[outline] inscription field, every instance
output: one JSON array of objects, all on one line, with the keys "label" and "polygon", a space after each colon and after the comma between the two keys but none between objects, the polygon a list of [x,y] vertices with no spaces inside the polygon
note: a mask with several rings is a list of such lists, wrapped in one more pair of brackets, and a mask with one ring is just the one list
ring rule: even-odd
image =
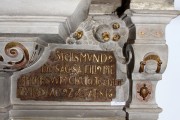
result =
[{"label": "inscription field", "polygon": [[103,102],[110,101],[116,97],[116,86],[120,85],[120,81],[116,79],[116,60],[114,56],[113,52],[102,51],[84,50],[61,49],[57,49],[52,52],[47,62],[40,68],[30,73],[23,75],[18,79],[17,88],[17,98],[20,98],[22,100],[28,100],[51,101],[64,101],[85,102]]}]

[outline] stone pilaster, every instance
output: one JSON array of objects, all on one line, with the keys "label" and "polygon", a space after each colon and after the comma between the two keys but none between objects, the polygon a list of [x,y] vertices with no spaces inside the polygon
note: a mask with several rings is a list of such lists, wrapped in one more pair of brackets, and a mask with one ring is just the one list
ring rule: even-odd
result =
[{"label": "stone pilaster", "polygon": [[[13,84],[12,86],[11,80],[12,82],[11,76],[13,73],[27,68],[31,66],[37,62],[41,56],[47,44],[43,42],[42,42],[36,38],[28,38],[18,37],[18,39],[20,41],[13,41],[17,39],[17,38],[9,37],[3,38],[5,37],[1,37],[0,40],[1,40],[0,45],[1,46],[0,53],[0,120],[8,120],[10,115],[9,114],[9,113],[13,106],[11,102],[12,101],[11,96],[12,92],[11,91]],[[30,41],[24,41],[24,39],[28,40]]]},{"label": "stone pilaster", "polygon": [[10,93],[11,87],[11,82],[10,78],[11,74],[6,73],[2,72],[0,72],[0,120],[7,120],[9,117],[9,112],[11,109]]},{"label": "stone pilaster", "polygon": [[131,61],[127,64],[128,68],[128,76],[130,80],[130,84],[131,88],[130,93],[130,98],[128,102],[126,110],[128,113],[129,120],[157,120],[159,114],[161,110],[156,103],[155,96],[157,82],[162,79],[162,75],[166,69],[168,57],[168,47],[165,40],[165,30],[166,26],[170,21],[173,18],[178,15],[176,11],[168,11],[148,10],[129,10],[125,12],[129,15],[123,18],[127,21],[128,16],[133,24],[135,40],[129,39],[125,48],[125,53]]}]

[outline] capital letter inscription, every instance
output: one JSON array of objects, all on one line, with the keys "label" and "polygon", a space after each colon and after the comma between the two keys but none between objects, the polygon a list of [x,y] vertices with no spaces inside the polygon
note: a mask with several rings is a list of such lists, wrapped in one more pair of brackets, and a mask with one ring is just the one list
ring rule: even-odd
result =
[{"label": "capital letter inscription", "polygon": [[116,60],[114,56],[113,52],[101,51],[83,50],[61,49],[57,49],[52,52],[49,58],[47,63],[37,70],[27,74],[23,75],[18,79],[17,90],[17,97],[23,100],[27,100],[50,101],[62,101],[95,102],[103,102],[110,101],[116,97],[116,86],[121,84],[116,79]]}]

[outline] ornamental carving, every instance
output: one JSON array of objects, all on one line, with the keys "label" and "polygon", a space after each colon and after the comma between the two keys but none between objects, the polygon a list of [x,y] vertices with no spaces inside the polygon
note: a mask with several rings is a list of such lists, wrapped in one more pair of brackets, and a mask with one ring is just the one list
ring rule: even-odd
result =
[{"label": "ornamental carving", "polygon": [[18,42],[10,42],[6,44],[4,48],[5,55],[0,55],[0,66],[2,71],[5,70],[3,71],[14,70],[20,70],[24,68],[28,62],[30,58],[29,53],[27,49],[24,45]]},{"label": "ornamental carving", "polygon": [[82,23],[79,26],[75,32],[70,35],[71,36],[67,38],[66,41],[67,44],[74,44],[78,45],[79,44],[94,45],[98,45],[104,50],[113,51],[119,48],[119,47],[123,47],[123,46],[126,42],[128,38],[129,31],[124,21],[119,18],[115,16],[108,16],[104,18],[95,18],[97,17],[92,18],[90,17]]},{"label": "ornamental carving", "polygon": [[138,37],[140,38],[147,39],[145,38],[162,39],[164,36],[164,31],[162,27],[160,25],[159,28],[155,27],[142,27],[138,28],[137,33],[138,31]]},{"label": "ornamental carving", "polygon": [[148,102],[151,97],[152,89],[152,83],[147,81],[143,82],[141,82],[137,83],[136,87],[137,91],[137,99],[143,102]]},{"label": "ornamental carving", "polygon": [[2,47],[2,49],[0,51],[0,70],[1,72],[10,71],[8,72],[18,71],[23,69],[32,65],[36,62],[38,61],[44,50],[44,46],[33,41],[29,42],[19,41],[15,41],[17,42],[11,41],[13,42],[0,42],[0,44]]},{"label": "ornamental carving", "polygon": [[162,62],[159,56],[153,53],[150,53],[146,55],[145,56],[143,60],[143,61],[140,62],[140,66],[139,71],[140,73],[144,72],[152,74],[155,73],[159,73],[161,69],[161,66]]}]

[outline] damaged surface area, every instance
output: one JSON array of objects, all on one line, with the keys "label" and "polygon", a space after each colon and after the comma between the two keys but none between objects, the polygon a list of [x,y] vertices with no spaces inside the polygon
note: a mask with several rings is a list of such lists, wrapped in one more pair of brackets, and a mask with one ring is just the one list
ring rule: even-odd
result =
[{"label": "damaged surface area", "polygon": [[121,7],[122,0],[92,0],[92,3],[90,9],[90,14],[94,14],[92,15],[99,14],[112,14],[112,12],[114,12],[120,5]]}]

